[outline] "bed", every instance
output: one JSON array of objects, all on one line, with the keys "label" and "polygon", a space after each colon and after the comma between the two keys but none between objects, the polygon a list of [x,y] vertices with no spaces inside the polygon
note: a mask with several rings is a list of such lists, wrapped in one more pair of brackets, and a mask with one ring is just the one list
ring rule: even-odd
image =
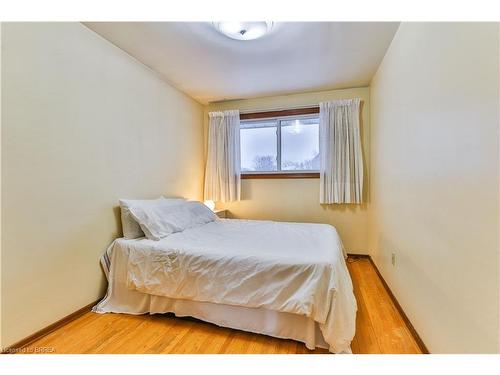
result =
[{"label": "bed", "polygon": [[325,348],[334,353],[351,353],[350,345],[355,332],[356,303],[341,241],[334,227],[324,224],[291,223],[253,220],[217,219],[211,222],[174,233],[157,241],[144,238],[115,240],[102,257],[101,261],[108,280],[107,295],[92,310],[98,313],[116,313],[139,314],[173,313],[177,316],[190,316],[225,327],[301,341],[310,349]]}]

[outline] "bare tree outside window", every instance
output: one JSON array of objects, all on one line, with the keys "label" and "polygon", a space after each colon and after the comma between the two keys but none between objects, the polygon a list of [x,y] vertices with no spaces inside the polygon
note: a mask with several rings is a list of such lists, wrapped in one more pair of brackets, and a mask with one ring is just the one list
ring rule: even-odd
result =
[{"label": "bare tree outside window", "polygon": [[267,156],[256,156],[254,159],[254,170],[257,171],[275,171],[276,169],[276,158],[270,155],[265,155]]}]

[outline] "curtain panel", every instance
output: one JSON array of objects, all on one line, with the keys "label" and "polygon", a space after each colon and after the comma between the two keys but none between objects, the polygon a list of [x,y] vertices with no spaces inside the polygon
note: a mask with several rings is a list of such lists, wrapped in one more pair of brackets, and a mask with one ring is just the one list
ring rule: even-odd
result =
[{"label": "curtain panel", "polygon": [[320,127],[319,131],[320,137],[320,204],[339,204],[348,203],[361,204],[363,199],[363,159],[361,143],[359,119],[360,105],[360,98],[341,100],[320,103]]},{"label": "curtain panel", "polygon": [[222,112],[210,112],[209,117],[208,140],[208,150],[205,177],[204,194],[205,200],[211,200],[217,202],[239,201],[240,199],[240,132],[240,119],[238,110],[231,110]]}]

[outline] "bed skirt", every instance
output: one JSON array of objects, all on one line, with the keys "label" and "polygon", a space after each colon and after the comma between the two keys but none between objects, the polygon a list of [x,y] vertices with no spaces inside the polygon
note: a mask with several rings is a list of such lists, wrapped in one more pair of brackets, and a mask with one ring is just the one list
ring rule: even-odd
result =
[{"label": "bed skirt", "polygon": [[299,315],[268,310],[216,304],[211,303],[167,298],[144,294],[141,301],[135,299],[138,303],[134,305],[121,306],[120,308],[109,306],[105,299],[95,306],[93,312],[104,313],[153,314],[172,313],[180,317],[193,317],[223,327],[261,334],[284,339],[292,339],[304,343],[308,349],[313,350],[318,347],[328,349],[329,345],[325,341],[317,323],[312,319]]}]

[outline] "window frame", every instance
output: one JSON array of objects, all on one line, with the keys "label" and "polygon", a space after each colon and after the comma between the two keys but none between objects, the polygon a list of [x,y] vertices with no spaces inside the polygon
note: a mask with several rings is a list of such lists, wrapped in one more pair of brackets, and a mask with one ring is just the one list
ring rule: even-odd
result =
[{"label": "window frame", "polygon": [[262,120],[276,120],[277,142],[277,171],[271,171],[267,172],[259,171],[246,171],[240,175],[242,179],[265,179],[314,178],[319,178],[320,174],[319,171],[313,170],[281,170],[281,156],[282,152],[281,147],[281,121],[285,120],[296,119],[319,118],[319,107],[309,107],[305,108],[302,108],[274,111],[247,113],[240,113],[240,123],[251,122]]}]

